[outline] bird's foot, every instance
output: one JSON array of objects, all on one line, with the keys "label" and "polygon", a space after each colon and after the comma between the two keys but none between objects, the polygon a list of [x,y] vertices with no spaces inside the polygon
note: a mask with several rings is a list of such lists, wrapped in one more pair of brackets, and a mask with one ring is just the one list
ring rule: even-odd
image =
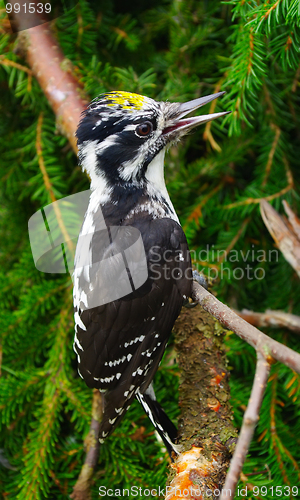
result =
[{"label": "bird's foot", "polygon": [[195,281],[202,286],[207,290],[208,288],[208,284],[206,278],[196,270],[193,270],[193,280]]},{"label": "bird's foot", "polygon": [[[205,277],[196,270],[193,270],[193,281],[195,281],[202,286],[207,290],[208,288],[208,284]],[[198,305],[198,302],[189,302],[188,298],[185,303],[182,305],[187,308],[193,308]]]}]

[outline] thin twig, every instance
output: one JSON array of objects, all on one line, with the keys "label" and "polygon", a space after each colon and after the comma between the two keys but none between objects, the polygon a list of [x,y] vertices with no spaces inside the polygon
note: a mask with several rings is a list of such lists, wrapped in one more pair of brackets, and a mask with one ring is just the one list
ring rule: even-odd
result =
[{"label": "thin twig", "polygon": [[294,189],[294,180],[286,158],[284,156],[283,161],[285,167],[287,180],[288,183],[287,186],[278,192],[264,197],[258,198],[253,198],[251,197],[241,201],[232,203],[224,206],[225,209],[231,209],[240,206],[259,203],[261,204],[264,201],[270,201],[277,198]]},{"label": "thin twig", "polygon": [[263,327],[284,328],[288,329],[296,333],[300,334],[300,316],[295,315],[281,311],[266,310],[264,313],[260,313],[252,311],[245,309],[241,311],[235,311],[238,316],[239,316],[252,325],[259,327]]},{"label": "thin twig", "polygon": [[280,2],[282,0],[277,0],[266,13],[264,16],[265,21],[269,16],[271,12],[275,9]]},{"label": "thin twig", "polygon": [[[206,202],[225,185],[221,181],[217,186],[212,189],[206,196],[202,198],[200,203],[196,206],[188,217],[187,222],[193,221],[198,222],[198,221],[202,214],[202,207],[205,206]],[[187,226],[187,223],[184,227],[184,230]]]},{"label": "thin twig", "polygon": [[223,208],[227,209],[231,209],[240,206],[252,204],[257,204],[261,202],[261,200],[271,201],[272,200],[284,195],[285,194],[294,188],[294,187],[290,182],[287,186],[278,192],[268,196],[261,198],[253,198],[251,197],[241,201],[232,203],[224,206]]},{"label": "thin twig", "polygon": [[268,180],[270,174],[274,156],[277,147],[281,132],[281,129],[276,125],[271,122],[270,127],[272,129],[276,132],[275,133],[273,141],[268,157],[264,178],[261,186],[265,186]]},{"label": "thin twig", "polygon": [[201,286],[194,281],[193,288],[193,299],[201,304],[201,306],[219,320],[223,325],[232,330],[241,338],[263,354],[266,358],[269,356],[283,363],[298,373],[300,373],[300,354],[294,351],[288,347],[272,339],[245,321]]},{"label": "thin twig", "polygon": [[251,219],[250,217],[247,217],[243,222],[240,227],[233,239],[231,241],[218,261],[220,263],[224,261],[230,252],[234,247],[239,239],[240,239],[248,225]]},{"label": "thin twig", "polygon": [[64,237],[67,246],[73,258],[75,254],[75,247],[73,242],[67,231],[63,217],[60,209],[57,203],[54,203],[57,201],[54,192],[53,187],[48,174],[45,164],[43,156],[42,145],[42,133],[43,117],[43,113],[40,113],[38,120],[37,128],[36,147],[37,154],[38,158],[39,167],[43,176],[44,184],[51,200],[52,204],[56,217],[58,225]]},{"label": "thin twig", "polygon": [[25,72],[31,77],[33,74],[32,70],[29,68],[28,68],[25,66],[15,62],[15,61],[7,59],[7,58],[2,55],[0,57],[0,65],[13,67]]},{"label": "thin twig", "polygon": [[97,465],[99,453],[99,432],[103,411],[103,399],[98,389],[93,390],[92,418],[89,433],[86,439],[87,451],[86,457],[77,481],[75,485],[72,494],[69,496],[74,500],[90,500],[91,498],[90,487],[96,465]]},{"label": "thin twig", "polygon": [[243,422],[236,447],[221,495],[219,500],[224,500],[229,498],[233,498],[235,489],[241,473],[243,465],[245,461],[254,432],[257,423],[259,419],[259,413],[268,380],[270,368],[270,364],[259,351],[257,354],[257,362],[255,376],[249,401],[246,411],[244,415]]},{"label": "thin twig", "polygon": [[[217,143],[214,138],[211,132],[212,121],[208,122],[207,121],[203,135],[204,140],[208,140],[210,143],[211,147],[215,150],[219,152],[221,152],[221,148]],[[214,87],[214,92],[219,92],[221,88],[221,86],[224,80],[224,78],[222,78],[217,84],[215,88]],[[213,113],[215,110],[217,102],[215,99],[210,105],[209,114]]]}]

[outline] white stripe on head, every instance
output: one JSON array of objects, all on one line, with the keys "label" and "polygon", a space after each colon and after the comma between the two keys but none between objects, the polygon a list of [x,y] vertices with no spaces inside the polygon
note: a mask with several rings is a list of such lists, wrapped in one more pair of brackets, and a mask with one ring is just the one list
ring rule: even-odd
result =
[{"label": "white stripe on head", "polygon": [[82,167],[82,170],[86,171],[89,176],[91,180],[91,190],[97,190],[99,203],[104,203],[109,200],[111,190],[108,186],[105,177],[99,170],[97,167],[97,150],[99,146],[99,140],[95,140],[93,141],[84,141],[79,147],[79,156]]}]

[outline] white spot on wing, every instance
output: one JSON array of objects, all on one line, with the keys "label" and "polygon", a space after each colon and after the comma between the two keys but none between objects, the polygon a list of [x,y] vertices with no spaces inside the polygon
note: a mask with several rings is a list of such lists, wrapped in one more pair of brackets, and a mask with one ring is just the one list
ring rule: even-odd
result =
[{"label": "white spot on wing", "polygon": [[132,340],[128,343],[126,342],[124,343],[124,347],[127,348],[129,346],[134,345],[132,344],[139,342],[137,341],[142,342],[144,340],[145,336],[146,335],[142,335],[140,336],[139,336]]},{"label": "white spot on wing", "polygon": [[143,369],[141,369],[140,366],[137,370],[132,373],[132,376],[134,377],[137,375],[135,374],[142,375],[143,373]]},{"label": "white spot on wing", "polygon": [[124,362],[126,360],[126,356],[125,355],[121,358],[120,358],[117,360],[107,362],[107,360],[104,364],[105,366],[109,366],[110,367],[119,365],[119,364]]}]

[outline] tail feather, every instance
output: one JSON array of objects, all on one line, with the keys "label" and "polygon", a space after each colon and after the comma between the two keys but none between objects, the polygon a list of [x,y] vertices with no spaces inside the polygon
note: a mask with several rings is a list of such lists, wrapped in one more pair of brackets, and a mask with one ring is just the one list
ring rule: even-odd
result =
[{"label": "tail feather", "polygon": [[150,419],[163,441],[172,460],[172,452],[179,453],[179,447],[175,443],[177,436],[177,430],[174,424],[169,418],[159,403],[157,402],[152,384],[150,384],[147,389],[144,393],[137,392],[136,397],[143,407],[146,413]]}]

